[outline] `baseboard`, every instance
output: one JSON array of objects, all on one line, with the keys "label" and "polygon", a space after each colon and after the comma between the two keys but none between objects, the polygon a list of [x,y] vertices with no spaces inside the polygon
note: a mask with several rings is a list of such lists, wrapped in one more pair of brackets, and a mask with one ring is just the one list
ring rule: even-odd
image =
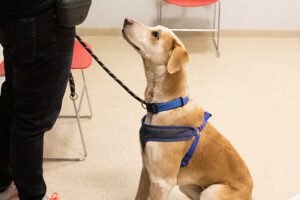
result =
[{"label": "baseboard", "polygon": [[[300,30],[290,30],[285,31],[277,30],[221,30],[220,32],[220,36],[223,37],[273,37],[294,38],[299,38],[300,36]],[[77,32],[79,35],[88,36],[93,36],[112,37],[119,37],[123,34],[121,34],[121,29],[115,28],[77,28]],[[206,37],[211,36],[211,33],[203,32],[176,32],[177,35],[180,36],[202,37]]]},{"label": "baseboard", "polygon": [[300,37],[300,30],[259,30],[222,30],[221,32],[221,36],[224,37],[274,37],[293,38]]},{"label": "baseboard", "polygon": [[76,32],[80,35],[85,36],[94,36],[111,37],[117,37],[122,36],[121,29],[115,28],[76,28]]}]

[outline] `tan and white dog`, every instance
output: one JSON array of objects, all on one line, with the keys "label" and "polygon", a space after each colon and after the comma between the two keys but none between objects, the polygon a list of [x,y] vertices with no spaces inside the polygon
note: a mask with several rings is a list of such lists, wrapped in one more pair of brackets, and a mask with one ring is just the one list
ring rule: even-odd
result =
[{"label": "tan and white dog", "polygon": [[[209,122],[201,133],[201,137],[195,153],[189,163],[188,167],[180,168],[181,161],[191,145],[194,139],[186,141],[174,142],[148,142],[142,154],[143,162],[143,166],[138,191],[136,196],[136,200],[165,200],[174,186],[179,185],[180,190],[189,198],[195,200],[251,200],[253,184],[251,176],[245,163],[228,140],[223,137]],[[181,97],[185,97],[189,95],[187,81],[187,69],[186,65],[190,59],[188,53],[182,42],[177,38],[173,32],[166,28],[161,26],[153,27],[148,27],[136,21],[126,18],[122,32],[124,37],[142,57],[147,81],[147,87],[145,91],[145,100],[150,103],[157,103],[166,102]],[[195,101],[191,100],[185,106],[171,110],[162,112],[156,114],[148,113],[145,122],[152,125],[169,126],[186,126],[199,127],[203,120],[204,110],[198,106]]]}]

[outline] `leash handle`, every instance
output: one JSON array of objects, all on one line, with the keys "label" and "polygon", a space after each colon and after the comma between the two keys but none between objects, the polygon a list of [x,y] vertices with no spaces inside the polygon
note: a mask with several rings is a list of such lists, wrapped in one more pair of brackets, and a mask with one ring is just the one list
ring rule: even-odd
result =
[{"label": "leash handle", "polygon": [[88,52],[94,59],[103,69],[106,73],[112,77],[121,87],[125,90],[134,98],[138,101],[141,102],[143,108],[144,107],[146,107],[143,105],[147,105],[146,101],[142,99],[139,97],[126,86],[123,82],[108,69],[105,65],[105,64],[100,61],[100,60],[93,52],[85,43],[78,34],[75,34],[76,39],[80,42],[80,43]]}]

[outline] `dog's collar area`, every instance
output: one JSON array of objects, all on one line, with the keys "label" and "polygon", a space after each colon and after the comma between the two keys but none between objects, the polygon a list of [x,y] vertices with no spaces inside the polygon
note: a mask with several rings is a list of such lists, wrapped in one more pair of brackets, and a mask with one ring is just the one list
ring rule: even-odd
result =
[{"label": "dog's collar area", "polygon": [[205,112],[202,124],[197,128],[196,128],[189,126],[158,126],[145,124],[145,120],[146,116],[143,117],[142,122],[142,126],[140,130],[140,140],[143,151],[144,151],[147,142],[151,141],[152,142],[173,142],[184,141],[189,140],[195,137],[195,139],[192,144],[188,151],[183,158],[180,165],[182,167],[186,167],[193,156],[195,152],[200,139],[200,134],[199,134],[205,127],[209,118],[213,115],[209,114],[211,113]]},{"label": "dog's collar area", "polygon": [[158,113],[160,112],[169,110],[174,109],[180,107],[182,107],[188,103],[189,99],[189,97],[181,97],[176,99],[175,99],[168,102],[160,103],[147,103],[146,106],[147,111],[153,113]]}]

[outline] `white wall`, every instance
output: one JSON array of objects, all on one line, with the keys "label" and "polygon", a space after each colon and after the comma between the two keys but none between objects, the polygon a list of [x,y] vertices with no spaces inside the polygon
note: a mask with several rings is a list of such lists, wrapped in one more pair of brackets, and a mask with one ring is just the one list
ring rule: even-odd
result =
[{"label": "white wall", "polygon": [[[275,30],[300,30],[300,0],[222,0],[222,16],[221,25],[223,29],[252,29]],[[120,28],[125,17],[135,18],[148,25],[155,25],[157,17],[157,4],[156,0],[111,0],[107,1],[97,0],[93,0],[91,11],[86,22],[81,27],[106,28]],[[208,8],[191,8],[186,11],[189,17],[195,18],[200,13],[204,13],[204,19],[211,13],[212,9]],[[165,13],[166,13],[176,16],[182,15],[182,10],[173,6],[165,6]],[[195,23],[194,19],[189,21]],[[208,24],[204,20],[203,24]]]}]

